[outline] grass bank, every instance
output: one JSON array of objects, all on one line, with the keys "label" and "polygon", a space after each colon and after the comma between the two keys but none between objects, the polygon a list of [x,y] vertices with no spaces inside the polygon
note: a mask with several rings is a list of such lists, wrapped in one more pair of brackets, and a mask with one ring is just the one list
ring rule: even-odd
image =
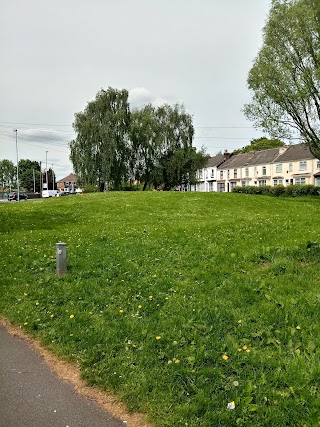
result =
[{"label": "grass bank", "polygon": [[[154,425],[160,427],[193,426],[316,426],[320,419],[320,351],[318,335],[320,328],[319,301],[320,202],[317,198],[277,199],[241,194],[147,192],[143,193],[105,193],[46,200],[0,206],[1,256],[1,286],[0,313],[36,337],[57,354],[78,364],[87,382],[113,391],[133,410],[147,412]],[[55,244],[59,241],[67,242],[68,251],[68,275],[63,278],[55,277]]]}]

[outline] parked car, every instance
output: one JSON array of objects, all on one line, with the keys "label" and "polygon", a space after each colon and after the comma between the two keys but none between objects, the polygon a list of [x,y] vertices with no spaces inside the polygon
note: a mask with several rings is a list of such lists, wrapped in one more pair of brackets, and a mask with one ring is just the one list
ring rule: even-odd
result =
[{"label": "parked car", "polygon": [[43,190],[42,192],[42,196],[43,198],[56,197],[58,193],[58,191],[56,190]]},{"label": "parked car", "polygon": [[[13,191],[8,194],[8,201],[18,201],[18,191]],[[27,200],[28,198],[27,194],[22,192],[19,192],[19,200]]]}]

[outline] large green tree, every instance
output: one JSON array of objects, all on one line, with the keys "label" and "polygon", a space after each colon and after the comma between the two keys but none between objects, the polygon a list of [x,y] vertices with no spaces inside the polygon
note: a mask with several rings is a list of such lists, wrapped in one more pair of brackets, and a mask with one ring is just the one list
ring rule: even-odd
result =
[{"label": "large green tree", "polygon": [[10,161],[6,159],[0,161],[0,185],[1,185],[3,189],[8,188],[13,185],[14,178],[16,173],[16,169],[13,163],[13,162]]},{"label": "large green tree", "polygon": [[19,162],[19,178],[20,186],[30,191],[34,190],[38,192],[40,191],[41,184],[40,182],[41,178],[40,169],[40,163],[36,161],[32,161],[28,159],[21,159]]},{"label": "large green tree", "polygon": [[199,165],[199,161],[203,159],[203,151],[197,152],[192,146],[194,131],[192,117],[187,113],[182,105],[177,104],[173,106],[166,104],[157,108],[148,103],[143,109],[132,112],[130,129],[131,151],[130,162],[132,174],[135,178],[144,182],[144,189],[149,185],[156,187],[162,183],[167,190],[176,185],[183,183],[190,183],[194,178],[195,174],[195,170]]},{"label": "large green tree", "polygon": [[263,44],[249,73],[248,80],[248,85],[252,93],[252,101],[244,107],[244,111],[246,116],[255,123],[255,126],[263,129],[273,137],[284,138],[300,138],[307,142],[311,150],[316,156],[320,158],[320,61],[319,0],[273,0],[269,16],[263,31]]},{"label": "large green tree", "polygon": [[253,151],[258,151],[286,146],[284,142],[278,139],[269,139],[265,137],[260,137],[262,138],[252,139],[250,143],[250,144],[240,149],[234,151],[234,155],[235,154],[245,153]]},{"label": "large green tree", "polygon": [[89,102],[84,111],[75,114],[74,129],[77,137],[70,144],[71,153],[70,158],[74,167],[75,173],[80,176],[81,181],[88,184],[98,185],[101,190],[104,188],[106,182],[111,183],[118,189],[126,178],[127,180],[129,151],[128,136],[130,121],[130,113],[128,101],[128,91],[114,89],[109,87],[107,91],[102,89],[98,92],[94,101]]}]

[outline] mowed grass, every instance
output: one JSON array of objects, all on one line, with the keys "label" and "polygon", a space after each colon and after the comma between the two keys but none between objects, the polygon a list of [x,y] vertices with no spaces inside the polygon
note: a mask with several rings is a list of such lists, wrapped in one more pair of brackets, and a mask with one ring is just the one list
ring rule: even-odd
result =
[{"label": "mowed grass", "polygon": [[[156,427],[193,426],[312,426],[320,424],[320,350],[319,341],[320,319],[320,200],[316,198],[275,198],[237,194],[147,192],[143,193],[106,193],[0,205],[1,251],[1,288],[0,313],[40,340],[58,355],[79,365],[86,380],[90,383],[114,392],[125,402],[130,410],[145,412]],[[60,279],[55,274],[55,244],[59,241],[66,242],[68,254],[68,275]]]}]

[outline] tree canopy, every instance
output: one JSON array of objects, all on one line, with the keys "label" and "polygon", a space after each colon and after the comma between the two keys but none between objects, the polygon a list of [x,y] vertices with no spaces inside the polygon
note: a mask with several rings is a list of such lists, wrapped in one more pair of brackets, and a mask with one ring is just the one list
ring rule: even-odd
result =
[{"label": "tree canopy", "polygon": [[16,172],[16,169],[13,163],[13,162],[10,161],[6,159],[5,159],[1,161],[0,162],[0,178],[1,182],[0,183],[3,189],[4,188],[12,186]]},{"label": "tree canopy", "polygon": [[273,0],[269,16],[263,31],[263,44],[249,73],[248,84],[252,94],[252,102],[244,106],[244,112],[247,117],[254,122],[256,127],[261,128],[275,138],[300,138],[307,142],[312,152],[318,157],[320,156],[320,22],[319,0]]},{"label": "tree canopy", "polygon": [[98,184],[102,191],[105,184],[112,184],[115,189],[120,189],[123,184],[129,181],[138,181],[144,183],[144,189],[151,185],[156,187],[162,184],[166,190],[180,184],[187,184],[195,181],[195,171],[205,163],[205,154],[203,150],[197,152],[192,145],[194,132],[192,117],[187,113],[182,105],[177,104],[173,106],[167,104],[157,107],[147,103],[143,108],[130,111],[128,100],[128,91],[109,88],[105,92],[102,88],[98,93],[94,101],[89,102],[84,112],[75,114],[74,128],[77,136],[70,144],[71,154],[70,158],[74,166],[75,171],[86,184]]},{"label": "tree canopy", "polygon": [[255,139],[251,140],[250,144],[240,149],[234,151],[234,154],[246,153],[252,151],[257,151],[286,146],[284,142],[278,139],[269,139],[265,137]]}]

